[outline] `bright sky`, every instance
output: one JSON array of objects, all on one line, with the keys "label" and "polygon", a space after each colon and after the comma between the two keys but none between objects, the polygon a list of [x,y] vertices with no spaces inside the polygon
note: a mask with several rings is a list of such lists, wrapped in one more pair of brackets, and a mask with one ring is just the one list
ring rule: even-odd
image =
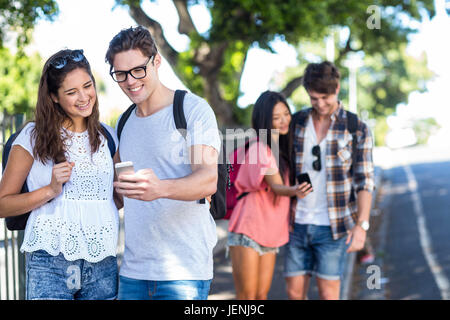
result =
[{"label": "bright sky", "polygon": [[393,126],[400,127],[407,125],[410,120],[430,117],[435,118],[442,128],[436,136],[432,138],[429,142],[436,145],[450,145],[450,112],[449,88],[450,80],[450,46],[448,46],[447,41],[443,41],[442,36],[446,34],[450,31],[450,19],[445,10],[446,0],[435,0],[437,14],[431,21],[427,19],[419,25],[419,32],[411,37],[411,41],[408,48],[410,54],[418,55],[423,51],[427,52],[428,66],[435,74],[435,78],[427,83],[428,92],[422,93],[414,92],[410,94],[408,105],[399,105],[397,108],[397,117],[392,117],[388,123]]},{"label": "bright sky", "polygon": [[424,49],[428,59],[428,67],[436,74],[436,78],[427,84],[428,92],[423,94],[417,93],[412,93],[409,98],[409,102],[408,106],[398,108],[398,114],[401,116],[407,113],[413,116],[427,115],[435,117],[442,123],[450,124],[450,102],[447,97],[450,80],[450,48],[447,41],[443,41],[442,36],[450,31],[450,19],[444,10],[445,6],[445,0],[436,0],[437,14],[432,20],[424,21],[420,26],[419,32],[413,36],[409,48],[409,53],[419,55]]},{"label": "bright sky", "polygon": [[[58,0],[60,14],[54,22],[41,21],[36,25],[34,33],[34,44],[29,50],[36,49],[45,59],[62,48],[82,48],[96,73],[102,77],[107,87],[107,95],[100,98],[101,110],[116,109],[123,110],[129,105],[129,101],[108,75],[109,67],[103,60],[110,40],[121,29],[137,25],[125,9],[118,7],[113,10],[115,0],[92,1],[88,0]],[[450,20],[444,10],[446,0],[435,0],[438,13],[431,21],[425,21],[419,27],[419,32],[411,38],[409,49],[412,54],[420,54],[424,49],[428,56],[429,66],[437,75],[435,80],[428,83],[429,92],[422,94],[413,93],[410,97],[409,106],[398,109],[398,114],[401,118],[434,116],[443,125],[450,127],[450,105],[447,94],[450,81],[450,48],[442,38],[450,29]],[[268,90],[271,78],[289,66],[296,65],[296,53],[292,47],[280,41],[276,41],[272,44],[279,54],[273,54],[257,48],[250,50],[242,79],[241,89],[244,93],[238,103],[243,106],[254,102],[262,91]],[[177,29],[178,20],[176,11],[171,1],[159,0],[154,3],[146,1],[143,9],[161,23],[169,41],[176,50],[187,48],[189,40],[186,36],[178,34]],[[200,32],[206,32],[210,23],[210,16],[206,9],[199,5],[190,9],[195,24]],[[165,60],[159,72],[162,83],[173,89],[185,87],[177,78]]]}]

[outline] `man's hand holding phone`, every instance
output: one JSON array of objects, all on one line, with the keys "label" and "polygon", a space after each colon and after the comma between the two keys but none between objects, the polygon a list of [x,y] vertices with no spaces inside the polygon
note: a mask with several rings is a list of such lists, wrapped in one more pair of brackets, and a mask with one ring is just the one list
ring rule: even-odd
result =
[{"label": "man's hand holding phone", "polygon": [[115,169],[117,177],[120,181],[119,176],[123,173],[128,173],[133,174],[134,172],[134,167],[133,162],[129,161],[125,161],[127,162],[123,162],[117,163],[115,165]]},{"label": "man's hand holding phone", "polygon": [[297,181],[298,183],[296,191],[296,196],[301,199],[305,197],[311,192],[313,191],[312,184],[309,175],[306,173],[302,173],[297,176]]},{"label": "man's hand holding phone", "polygon": [[161,191],[162,187],[161,181],[155,174],[152,169],[144,169],[134,172],[133,164],[127,163],[120,163],[116,164],[116,173],[119,180],[113,183],[117,193],[121,194],[126,197],[138,200],[151,201],[162,197]]}]

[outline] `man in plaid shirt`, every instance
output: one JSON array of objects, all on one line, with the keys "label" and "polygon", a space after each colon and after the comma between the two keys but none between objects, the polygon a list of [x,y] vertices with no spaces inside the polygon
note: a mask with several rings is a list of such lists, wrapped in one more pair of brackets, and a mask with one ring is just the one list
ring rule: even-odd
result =
[{"label": "man in plaid shirt", "polygon": [[[311,274],[316,276],[320,299],[339,299],[340,285],[347,253],[363,249],[369,224],[369,217],[374,186],[372,154],[373,141],[367,125],[345,110],[338,98],[340,87],[340,72],[330,61],[317,64],[309,64],[306,69],[303,82],[313,107],[295,114],[291,123],[291,131],[293,142],[293,166],[292,170],[293,179],[302,173],[309,173],[314,191],[304,198],[292,202],[292,230],[289,243],[286,247],[285,274],[289,299],[305,299]],[[350,118],[353,118],[356,147],[350,128]]]}]

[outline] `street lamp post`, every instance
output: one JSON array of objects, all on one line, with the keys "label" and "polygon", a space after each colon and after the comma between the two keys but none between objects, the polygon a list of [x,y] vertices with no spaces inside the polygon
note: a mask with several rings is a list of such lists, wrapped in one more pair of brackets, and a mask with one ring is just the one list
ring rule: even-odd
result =
[{"label": "street lamp post", "polygon": [[328,36],[327,36],[325,40],[326,48],[326,56],[327,60],[334,63],[335,55],[334,32],[333,34],[333,32]]},{"label": "street lamp post", "polygon": [[357,71],[363,64],[360,54],[354,53],[349,53],[349,57],[344,64],[349,70],[349,111],[354,112],[352,113],[357,113]]}]

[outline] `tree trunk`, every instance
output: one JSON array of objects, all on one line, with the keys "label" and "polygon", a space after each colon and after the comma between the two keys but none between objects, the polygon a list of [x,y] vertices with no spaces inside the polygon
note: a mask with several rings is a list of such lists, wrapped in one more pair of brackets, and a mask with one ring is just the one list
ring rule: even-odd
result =
[{"label": "tree trunk", "polygon": [[[228,47],[228,42],[224,42],[212,44],[205,40],[196,48],[193,60],[193,64],[199,68],[199,74],[203,79],[203,96],[212,107],[216,115],[219,126],[223,128],[231,128],[239,126],[233,112],[236,107],[233,102],[224,99],[220,87],[219,74],[224,62],[225,51]],[[129,7],[130,16],[139,24],[149,29],[157,44],[161,53],[172,66],[176,66],[179,54],[168,42],[164,35],[163,29],[159,23],[147,15],[139,4],[133,3]],[[187,1],[175,0],[174,2],[180,19],[179,32],[187,35],[194,34],[200,36],[197,32],[187,9]],[[291,81],[281,92],[288,98],[296,88],[301,85],[302,76]],[[189,84],[182,72],[174,68],[174,70],[182,82],[189,88]],[[240,80],[244,66],[243,64],[241,72],[236,80],[240,82]],[[246,56],[244,62],[246,61]]]},{"label": "tree trunk", "polygon": [[205,97],[204,97],[209,103],[213,109],[215,113],[219,126],[227,128],[235,127],[237,125],[234,120],[233,113],[234,106],[229,102],[221,98],[221,95],[219,91],[219,84],[215,77],[206,78],[204,87]]},{"label": "tree trunk", "polygon": [[302,85],[303,81],[303,76],[301,76],[291,80],[285,87],[285,88],[281,90],[281,92],[286,98],[290,97],[295,90]]}]

